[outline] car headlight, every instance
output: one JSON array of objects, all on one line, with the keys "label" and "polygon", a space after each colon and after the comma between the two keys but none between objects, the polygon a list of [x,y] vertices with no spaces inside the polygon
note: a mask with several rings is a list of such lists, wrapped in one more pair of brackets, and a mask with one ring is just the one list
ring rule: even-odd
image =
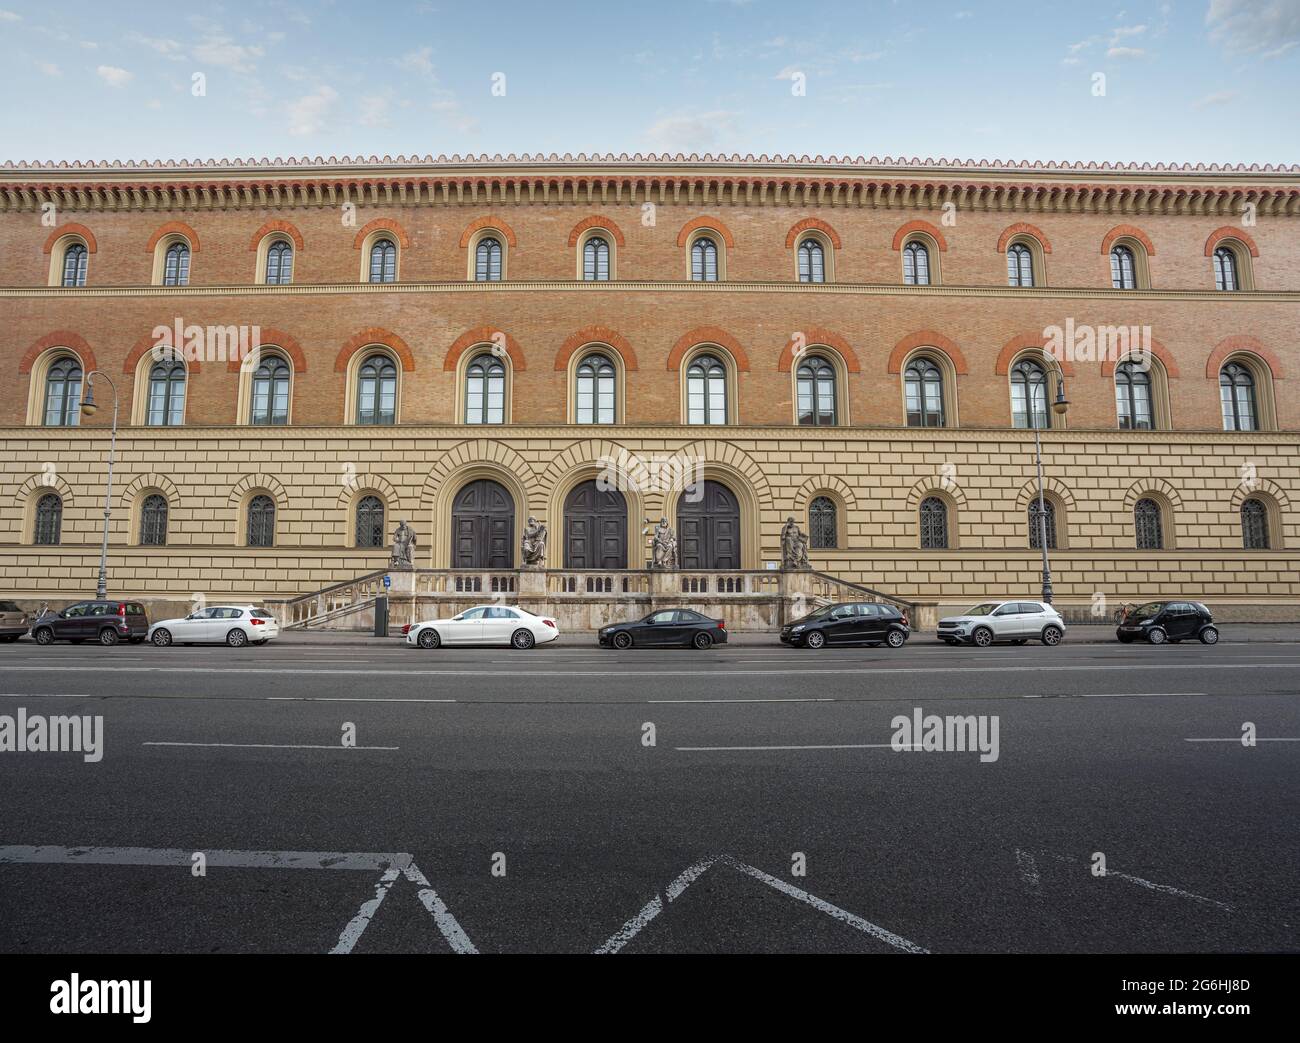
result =
[{"label": "car headlight", "polygon": [[792,627],[791,632],[796,633],[804,630],[806,625],[797,625]]}]

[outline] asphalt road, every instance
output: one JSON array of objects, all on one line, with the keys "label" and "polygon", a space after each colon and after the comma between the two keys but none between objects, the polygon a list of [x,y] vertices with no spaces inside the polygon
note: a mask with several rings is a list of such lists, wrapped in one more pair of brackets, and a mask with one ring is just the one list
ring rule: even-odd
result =
[{"label": "asphalt road", "polygon": [[[103,760],[89,764],[77,753],[0,753],[0,952],[24,952],[737,951],[1300,951],[1300,643],[953,649],[917,640],[904,649],[803,651],[747,644],[700,652],[551,647],[529,652],[284,644],[248,649],[0,645],[0,715],[103,715]],[[998,754],[890,749],[894,716],[921,713],[997,718]],[[1255,725],[1257,744],[1240,742],[1245,721]],[[194,854],[206,859],[206,876],[193,875]],[[356,747],[340,744],[351,724]]]}]

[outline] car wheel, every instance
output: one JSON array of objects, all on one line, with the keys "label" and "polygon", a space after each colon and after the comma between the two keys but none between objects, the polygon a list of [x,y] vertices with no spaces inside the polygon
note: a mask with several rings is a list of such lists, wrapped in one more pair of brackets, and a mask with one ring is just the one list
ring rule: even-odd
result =
[{"label": "car wheel", "polygon": [[816,650],[822,648],[825,643],[825,636],[819,631],[814,630],[806,635],[805,642],[806,647]]},{"label": "car wheel", "polygon": [[120,637],[116,630],[111,628],[102,628],[99,634],[99,644],[106,646],[113,646],[119,643]]},{"label": "car wheel", "polygon": [[233,628],[226,634],[226,643],[232,647],[242,647],[248,644],[248,637],[245,631],[239,628]]},{"label": "car wheel", "polygon": [[901,631],[895,630],[891,630],[887,636],[886,640],[888,645],[892,648],[897,649],[903,647],[907,638]]},{"label": "car wheel", "polygon": [[1165,643],[1167,639],[1167,633],[1162,627],[1152,627],[1149,631],[1147,637],[1150,644],[1159,645]]},{"label": "car wheel", "polygon": [[164,628],[160,628],[154,631],[151,639],[153,644],[157,647],[166,647],[171,645],[173,640],[171,632]]},{"label": "car wheel", "polygon": [[420,631],[417,640],[417,644],[424,649],[437,649],[440,645],[440,636],[436,629],[430,627]]},{"label": "car wheel", "polygon": [[972,635],[972,640],[975,645],[979,647],[988,647],[993,644],[994,636],[990,628],[981,626],[975,629]]},{"label": "car wheel", "polygon": [[698,631],[693,636],[691,640],[692,646],[699,650],[704,650],[710,648],[713,644],[713,640],[710,634],[705,631]]},{"label": "car wheel", "polygon": [[612,642],[615,648],[625,650],[632,647],[633,643],[633,639],[631,635],[625,632],[617,632],[613,637]]},{"label": "car wheel", "polygon": [[1219,633],[1216,627],[1212,626],[1206,626],[1199,635],[1199,639],[1203,644],[1210,645],[1216,644],[1219,639]]},{"label": "car wheel", "polygon": [[1045,645],[1054,647],[1060,643],[1063,637],[1063,631],[1058,627],[1054,625],[1049,625],[1042,630],[1041,637],[1041,641]]},{"label": "car wheel", "polygon": [[531,649],[535,644],[535,637],[531,631],[521,628],[513,633],[511,640],[511,644],[515,649],[524,650]]},{"label": "car wheel", "polygon": [[33,638],[38,645],[49,645],[53,643],[54,639],[54,635],[52,629],[48,627],[39,627],[33,633]]}]

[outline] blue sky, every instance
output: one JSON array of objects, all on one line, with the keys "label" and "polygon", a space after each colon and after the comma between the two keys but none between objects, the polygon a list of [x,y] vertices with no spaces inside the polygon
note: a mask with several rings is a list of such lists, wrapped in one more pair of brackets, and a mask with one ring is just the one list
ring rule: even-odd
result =
[{"label": "blue sky", "polygon": [[660,3],[401,0],[377,3],[256,0],[198,5],[148,0],[85,3],[0,0],[0,77],[7,102],[0,113],[0,160],[558,152],[731,152],[1134,161],[1300,162],[1300,0],[1158,0],[1154,2],[795,2],[791,0],[686,0]]}]

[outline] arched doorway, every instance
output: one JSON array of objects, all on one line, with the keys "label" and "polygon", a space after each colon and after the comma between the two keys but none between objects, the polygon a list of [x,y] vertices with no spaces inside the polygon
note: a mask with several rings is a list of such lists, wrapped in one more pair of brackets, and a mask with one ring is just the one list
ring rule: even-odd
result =
[{"label": "arched doorway", "polygon": [[740,511],[738,498],[728,487],[719,482],[706,479],[702,484],[702,495],[692,498],[692,491],[699,492],[699,488],[684,491],[678,501],[677,515],[680,567],[684,569],[737,569],[741,568]]},{"label": "arched doorway", "polygon": [[500,484],[489,479],[478,479],[467,484],[455,495],[452,507],[452,547],[451,560],[453,568],[489,569],[512,568],[514,563],[514,502],[508,491]]},{"label": "arched doorway", "polygon": [[595,479],[580,483],[569,492],[564,503],[564,567],[575,569],[627,569],[627,503],[622,493],[614,489],[601,489]]}]

